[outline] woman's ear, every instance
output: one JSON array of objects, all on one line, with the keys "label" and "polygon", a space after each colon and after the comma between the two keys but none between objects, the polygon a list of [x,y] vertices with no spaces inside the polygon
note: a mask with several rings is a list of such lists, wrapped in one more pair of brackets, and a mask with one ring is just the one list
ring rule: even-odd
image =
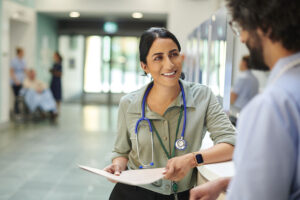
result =
[{"label": "woman's ear", "polygon": [[181,62],[183,62],[185,57],[185,54],[184,53],[180,53],[181,58]]},{"label": "woman's ear", "polygon": [[146,63],[145,65],[145,63],[141,61],[140,64],[143,71],[147,74],[149,73],[149,71],[147,65]]}]

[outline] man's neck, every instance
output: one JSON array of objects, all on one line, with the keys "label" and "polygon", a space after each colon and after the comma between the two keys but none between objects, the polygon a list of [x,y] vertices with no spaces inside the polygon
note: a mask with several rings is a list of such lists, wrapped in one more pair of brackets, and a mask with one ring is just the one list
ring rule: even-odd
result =
[{"label": "man's neck", "polygon": [[291,51],[284,48],[281,43],[277,42],[275,43],[271,43],[273,44],[269,45],[269,48],[266,48],[267,52],[265,55],[266,61],[266,63],[270,68],[272,70],[276,63],[282,58],[287,57],[295,53],[295,51]]}]

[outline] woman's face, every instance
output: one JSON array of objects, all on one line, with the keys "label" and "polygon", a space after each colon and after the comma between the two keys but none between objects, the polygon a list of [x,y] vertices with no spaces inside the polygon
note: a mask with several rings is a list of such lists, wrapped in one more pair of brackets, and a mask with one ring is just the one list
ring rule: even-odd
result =
[{"label": "woman's face", "polygon": [[143,69],[146,73],[150,73],[155,83],[164,86],[173,86],[177,84],[181,74],[182,69],[183,55],[181,55],[176,44],[172,39],[164,38],[157,38],[153,43],[150,49],[146,58],[147,64],[141,63]]},{"label": "woman's face", "polygon": [[59,62],[59,58],[57,54],[55,53],[53,57],[54,61],[58,63]]}]

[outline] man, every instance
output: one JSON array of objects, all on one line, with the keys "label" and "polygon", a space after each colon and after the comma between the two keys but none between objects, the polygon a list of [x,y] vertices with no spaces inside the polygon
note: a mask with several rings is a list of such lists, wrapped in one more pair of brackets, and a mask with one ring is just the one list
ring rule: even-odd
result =
[{"label": "man", "polygon": [[11,83],[15,98],[14,106],[14,110],[15,114],[19,114],[20,112],[18,105],[17,98],[19,95],[20,90],[22,89],[22,85],[25,78],[26,72],[26,64],[23,58],[24,56],[24,50],[21,48],[17,48],[16,51],[17,56],[11,61],[10,74],[10,79],[11,77],[10,83]]},{"label": "man", "polygon": [[236,81],[233,88],[232,89],[230,97],[230,102],[233,107],[239,110],[241,110],[258,92],[259,84],[257,79],[252,73],[249,66],[250,57],[248,55],[244,56],[243,56],[241,62],[240,60],[239,68],[240,72],[241,72]]},{"label": "man", "polygon": [[300,1],[294,0],[270,0],[266,1],[256,0],[228,0],[228,6],[232,13],[234,22],[234,27],[240,34],[241,41],[246,44],[250,51],[250,58],[257,62],[254,66],[265,69],[265,63],[271,71],[267,87],[263,93],[255,97],[242,111],[238,124],[237,142],[234,155],[235,167],[235,174],[229,185],[230,178],[223,178],[194,188],[191,192],[191,199],[216,199],[219,193],[225,190],[229,186],[227,200],[269,200],[300,199],[300,84]]},{"label": "man", "polygon": [[50,112],[51,116],[52,120],[53,119],[57,116],[57,112],[56,103],[53,97],[51,92],[47,87],[45,83],[37,79],[36,80],[36,75],[34,70],[29,68],[28,73],[28,77],[25,79],[24,84],[24,88],[25,89],[20,92],[25,94],[24,95],[25,102],[27,106],[32,113],[36,111],[38,108],[42,110],[40,111],[46,112]]}]

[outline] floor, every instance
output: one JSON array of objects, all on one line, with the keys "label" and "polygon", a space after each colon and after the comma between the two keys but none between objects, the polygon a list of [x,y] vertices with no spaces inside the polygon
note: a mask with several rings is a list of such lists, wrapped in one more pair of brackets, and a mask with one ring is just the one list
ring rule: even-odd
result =
[{"label": "floor", "polygon": [[116,133],[117,117],[117,106],[111,106],[91,105],[83,106],[76,104],[66,104],[62,106],[60,116],[56,124],[51,123],[47,120],[38,122],[16,123],[10,124],[8,129],[0,132],[0,200],[107,200],[114,185],[104,178],[85,171],[78,168],[78,164],[86,165],[101,169],[110,163],[110,154]]}]

